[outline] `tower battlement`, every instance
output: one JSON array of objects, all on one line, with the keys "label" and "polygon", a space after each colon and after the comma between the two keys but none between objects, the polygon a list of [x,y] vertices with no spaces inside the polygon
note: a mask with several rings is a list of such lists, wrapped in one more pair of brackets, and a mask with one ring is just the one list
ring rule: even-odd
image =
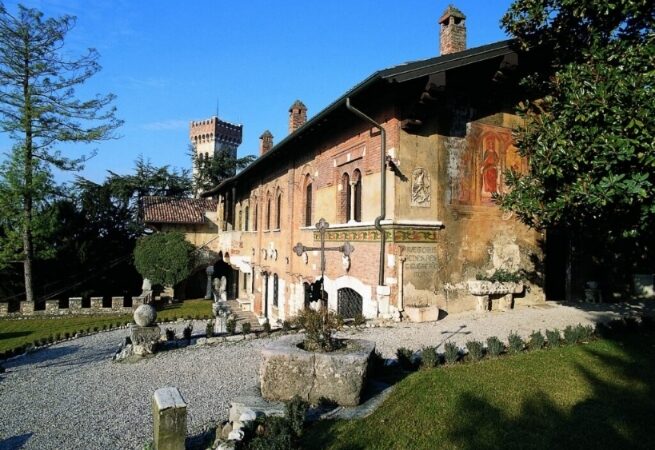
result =
[{"label": "tower battlement", "polygon": [[190,122],[190,139],[193,144],[197,145],[203,143],[227,144],[231,146],[237,146],[241,144],[242,138],[243,126],[239,124],[235,124],[224,121],[215,116],[209,119]]}]

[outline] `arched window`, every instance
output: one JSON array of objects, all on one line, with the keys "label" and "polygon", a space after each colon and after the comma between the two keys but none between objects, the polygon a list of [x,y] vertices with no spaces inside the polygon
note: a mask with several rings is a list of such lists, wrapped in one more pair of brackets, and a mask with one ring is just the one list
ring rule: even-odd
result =
[{"label": "arched window", "polygon": [[253,231],[257,231],[258,229],[258,206],[259,204],[256,197],[254,200],[253,225]]},{"label": "arched window", "polygon": [[350,178],[348,174],[344,173],[342,177],[342,185],[341,204],[342,216],[347,223],[351,218],[350,214],[351,212],[351,195]]},{"label": "arched window", "polygon": [[278,307],[278,275],[274,273],[273,278],[273,305],[274,307]]},{"label": "arched window", "polygon": [[275,228],[279,230],[280,228],[281,230],[281,214],[282,194],[278,192],[276,200],[276,224]]},{"label": "arched window", "polygon": [[305,201],[304,224],[307,228],[312,225],[312,185],[310,176],[306,174],[305,185],[306,185],[305,190]]},{"label": "arched window", "polygon": [[238,216],[238,221],[236,229],[238,230],[242,230],[242,223],[243,225],[242,218],[242,210],[243,209],[239,208],[237,218]]},{"label": "arched window", "polygon": [[361,222],[362,195],[362,191],[361,186],[362,186],[361,179],[361,173],[359,170],[355,170],[353,174],[354,186],[353,184],[352,200],[354,204],[353,207],[353,219],[357,222]]},{"label": "arched window", "polygon": [[266,230],[270,230],[271,220],[271,200],[270,196],[267,197],[266,222]]},{"label": "arched window", "polygon": [[245,206],[244,219],[244,231],[249,231],[249,206]]}]

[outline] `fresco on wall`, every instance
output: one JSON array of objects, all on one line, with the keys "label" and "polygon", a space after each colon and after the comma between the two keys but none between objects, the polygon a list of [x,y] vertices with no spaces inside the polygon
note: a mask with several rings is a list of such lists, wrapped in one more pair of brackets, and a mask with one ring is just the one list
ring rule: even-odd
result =
[{"label": "fresco on wall", "polygon": [[511,168],[518,171],[523,172],[527,170],[527,162],[518,155],[516,148],[512,144],[511,129],[477,123],[473,123],[467,139],[466,150],[460,154],[459,169],[456,177],[452,182],[457,194],[453,198],[453,202],[463,205],[493,205],[493,193],[504,191],[504,171]]}]

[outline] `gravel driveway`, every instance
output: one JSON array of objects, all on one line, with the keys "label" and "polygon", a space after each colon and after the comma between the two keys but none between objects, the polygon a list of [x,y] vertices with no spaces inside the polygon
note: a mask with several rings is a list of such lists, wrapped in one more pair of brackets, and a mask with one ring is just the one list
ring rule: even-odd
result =
[{"label": "gravel driveway", "polygon": [[[271,338],[201,347],[190,347],[162,353],[137,363],[113,363],[110,358],[129,331],[123,329],[67,341],[5,362],[6,373],[0,376],[0,449],[140,449],[151,437],[152,424],[150,405],[153,392],[160,387],[176,385],[188,403],[189,434],[199,433],[208,423],[226,418],[229,401],[256,384],[260,359],[260,350]],[[436,323],[422,324],[398,324],[389,328],[370,328],[357,331],[348,329],[344,333],[374,340],[385,357],[392,357],[398,347],[420,348],[427,345],[436,345],[448,338],[462,345],[469,339],[484,339],[495,334],[504,341],[511,330],[526,337],[534,329],[562,328],[569,324],[602,322],[640,307],[631,306],[583,305],[565,306],[551,303],[538,307],[525,307],[502,313],[451,315]],[[193,327],[197,331],[204,330],[204,324],[200,322]]]}]

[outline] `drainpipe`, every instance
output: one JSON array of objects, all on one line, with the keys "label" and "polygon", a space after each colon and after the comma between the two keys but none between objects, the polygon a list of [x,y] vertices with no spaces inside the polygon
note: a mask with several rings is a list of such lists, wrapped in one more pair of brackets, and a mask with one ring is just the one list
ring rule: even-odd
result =
[{"label": "drainpipe", "polygon": [[386,215],[386,130],[379,124],[359,110],[353,107],[350,103],[350,98],[347,96],[345,103],[346,108],[375,127],[379,129],[381,134],[381,158],[380,162],[381,166],[381,196],[380,215],[375,220],[375,227],[380,233],[381,238],[379,270],[378,286],[384,286],[384,268],[385,246],[385,240],[386,236],[380,222],[385,219]]}]

